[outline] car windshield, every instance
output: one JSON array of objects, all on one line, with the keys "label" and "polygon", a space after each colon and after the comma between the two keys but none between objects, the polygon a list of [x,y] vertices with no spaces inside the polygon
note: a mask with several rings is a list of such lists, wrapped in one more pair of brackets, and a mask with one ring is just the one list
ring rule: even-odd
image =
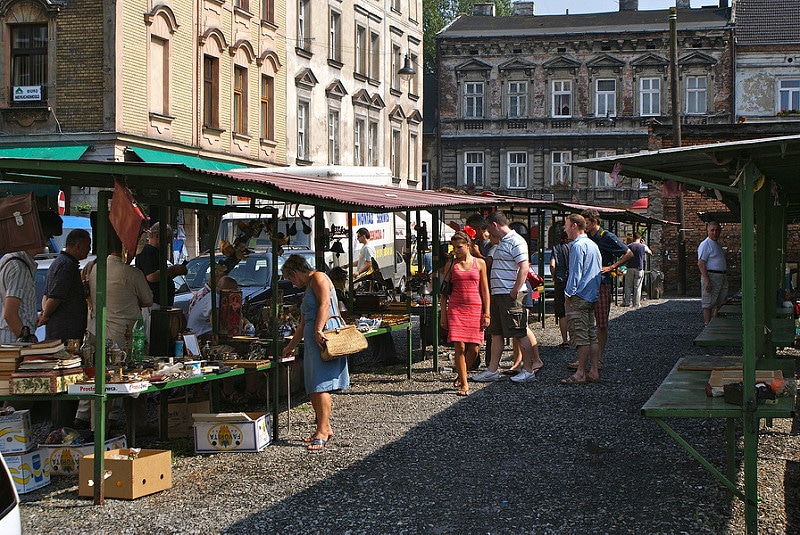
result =
[{"label": "car windshield", "polygon": [[[237,281],[239,287],[271,287],[272,259],[271,254],[259,254],[251,254],[248,258],[241,261],[231,271],[230,276]],[[185,277],[186,284],[193,290],[201,289],[210,276],[209,256],[202,256],[190,260],[187,265],[187,273]],[[311,266],[315,267],[315,259],[314,252],[310,250],[289,251],[278,257],[278,270],[279,274],[284,263],[290,254],[299,254],[304,257]]]}]

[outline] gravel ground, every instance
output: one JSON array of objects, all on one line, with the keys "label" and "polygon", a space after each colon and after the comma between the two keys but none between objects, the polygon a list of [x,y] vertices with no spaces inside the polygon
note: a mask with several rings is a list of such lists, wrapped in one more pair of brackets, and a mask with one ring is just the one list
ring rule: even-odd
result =
[{"label": "gravel ground", "polygon": [[[440,534],[459,533],[736,534],[744,532],[744,507],[655,423],[638,412],[680,356],[701,353],[690,342],[702,327],[699,299],[671,299],[649,302],[639,310],[614,307],[601,384],[561,387],[557,381],[568,375],[565,365],[574,359],[574,352],[557,349],[561,337],[552,324],[534,326],[545,367],[535,381],[518,386],[505,378],[498,383],[474,384],[469,398],[455,397],[451,374],[432,371],[432,360],[416,362],[413,380],[406,380],[403,366],[353,366],[351,389],[334,397],[334,437],[322,454],[307,454],[299,438],[313,431],[313,412],[304,397],[291,409],[292,433],[285,432],[286,413],[281,413],[282,437],[261,453],[195,455],[187,442],[144,443],[148,446],[173,449],[173,488],[135,501],[108,500],[101,507],[77,495],[77,479],[55,476],[51,485],[21,497],[24,533],[200,533],[345,533]],[[800,533],[800,440],[793,421],[776,421],[774,427],[761,429],[759,459],[760,533]],[[724,466],[724,423],[718,420],[671,420],[673,427],[720,469]],[[798,358],[795,350],[782,352],[781,358]],[[439,364],[448,365],[447,348]],[[403,335],[398,333],[397,346],[404,347]]]}]

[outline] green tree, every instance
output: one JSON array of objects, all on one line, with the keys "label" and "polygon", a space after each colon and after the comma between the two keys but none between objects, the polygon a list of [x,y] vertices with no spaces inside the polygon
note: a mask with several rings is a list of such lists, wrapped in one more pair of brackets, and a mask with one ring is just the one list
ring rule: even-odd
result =
[{"label": "green tree", "polygon": [[[423,0],[423,69],[425,73],[434,73],[436,69],[436,34],[460,14],[472,14],[474,4],[488,3],[484,0]],[[495,16],[509,16],[511,12],[511,0],[495,0]]]}]

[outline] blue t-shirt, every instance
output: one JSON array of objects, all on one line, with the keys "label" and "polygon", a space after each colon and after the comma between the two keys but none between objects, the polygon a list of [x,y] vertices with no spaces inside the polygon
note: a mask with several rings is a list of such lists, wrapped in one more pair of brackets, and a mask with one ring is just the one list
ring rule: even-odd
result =
[{"label": "blue t-shirt", "polygon": [[[594,235],[588,235],[597,245],[600,251],[602,262],[602,266],[611,266],[616,260],[624,255],[628,251],[628,247],[614,234],[603,229],[599,229]],[[604,273],[602,277],[602,284],[612,284],[613,281],[610,273]]]}]

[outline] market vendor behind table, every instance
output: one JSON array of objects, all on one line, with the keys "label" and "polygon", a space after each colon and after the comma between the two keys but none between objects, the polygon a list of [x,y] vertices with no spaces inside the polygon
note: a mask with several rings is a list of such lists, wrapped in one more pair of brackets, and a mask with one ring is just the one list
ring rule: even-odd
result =
[{"label": "market vendor behind table", "polygon": [[88,287],[83,283],[78,263],[89,255],[91,244],[91,236],[85,229],[74,229],[67,236],[65,248],[53,262],[48,272],[45,292],[42,303],[42,311],[36,326],[45,325],[47,340],[59,339],[63,341],[82,338],[87,326],[87,303],[86,299]]}]

